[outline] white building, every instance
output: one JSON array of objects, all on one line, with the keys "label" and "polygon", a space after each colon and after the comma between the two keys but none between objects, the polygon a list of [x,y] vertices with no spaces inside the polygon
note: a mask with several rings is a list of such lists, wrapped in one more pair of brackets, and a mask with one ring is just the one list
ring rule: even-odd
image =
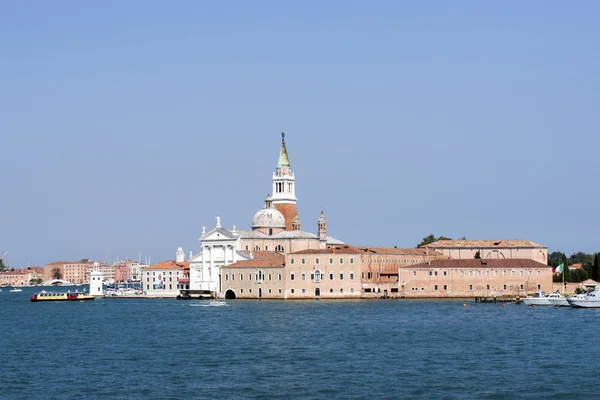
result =
[{"label": "white building", "polygon": [[252,259],[249,255],[245,254],[240,251],[240,238],[235,232],[235,227],[231,232],[221,226],[219,217],[217,217],[217,226],[206,234],[204,226],[200,240],[201,242],[201,251],[197,254],[192,256],[189,261],[190,269],[190,276],[189,290],[209,290],[216,293],[217,297],[221,295],[221,280],[220,267],[244,260]]}]

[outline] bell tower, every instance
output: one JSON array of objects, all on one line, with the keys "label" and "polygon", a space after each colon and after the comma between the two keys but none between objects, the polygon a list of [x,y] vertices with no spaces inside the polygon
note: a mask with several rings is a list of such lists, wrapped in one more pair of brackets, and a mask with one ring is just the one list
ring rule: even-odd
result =
[{"label": "bell tower", "polygon": [[291,168],[285,142],[285,133],[282,133],[282,141],[278,163],[276,171],[273,175],[273,189],[272,204],[278,211],[282,213],[285,219],[286,226],[286,230],[290,231],[293,230],[293,222],[297,215],[296,203],[297,199],[295,195],[295,176]]}]

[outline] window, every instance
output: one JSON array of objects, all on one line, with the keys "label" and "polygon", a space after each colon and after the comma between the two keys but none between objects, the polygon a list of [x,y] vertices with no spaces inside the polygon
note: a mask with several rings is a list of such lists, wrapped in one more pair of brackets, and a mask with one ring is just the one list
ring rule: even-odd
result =
[{"label": "window", "polygon": [[260,271],[260,270],[256,272],[256,281],[260,281],[259,282],[264,280],[264,275],[263,271]]},{"label": "window", "polygon": [[522,283],[520,286],[521,291],[522,290],[524,289],[524,285]]},{"label": "window", "polygon": [[513,271],[515,270],[511,271],[511,276],[515,276],[515,271]]},{"label": "window", "polygon": [[339,279],[342,280],[344,279],[344,274],[342,273],[339,274]]},{"label": "window", "polygon": [[524,275],[524,271],[520,271],[520,276],[523,276]]},{"label": "window", "polygon": [[290,264],[292,264],[292,266],[295,262],[294,258],[291,258],[290,260]]},{"label": "window", "polygon": [[248,289],[249,294],[253,293],[252,292],[252,289],[250,289],[252,288]]},{"label": "window", "polygon": [[365,274],[366,273],[362,272],[362,278],[360,279],[365,279]]},{"label": "window", "polygon": [[416,276],[417,275],[416,271],[413,271],[413,276]]},{"label": "window", "polygon": [[255,251],[259,251],[260,249],[260,247],[259,246],[255,246],[254,249]]},{"label": "window", "polygon": [[304,280],[306,280],[306,274],[304,273],[301,274],[301,279]]},{"label": "window", "polygon": [[368,272],[368,279],[372,279],[373,275],[372,272]]},{"label": "window", "polygon": [[354,259],[352,258],[350,258],[350,264],[354,264]]},{"label": "window", "polygon": [[330,293],[333,293],[334,292],[333,288],[330,288]]},{"label": "window", "polygon": [[537,272],[537,276],[540,276],[540,272],[539,269]]},{"label": "window", "polygon": [[447,285],[444,285],[443,288],[443,290],[447,290]]},{"label": "window", "polygon": [[272,276],[270,272],[268,275],[268,279],[269,281],[272,280]]},{"label": "window", "polygon": [[293,294],[295,293],[295,291],[292,287],[292,289],[290,289],[290,293]]},{"label": "window", "polygon": [[434,290],[438,291],[436,290],[438,290],[438,285],[434,285]]},{"label": "window", "polygon": [[434,274],[436,276],[438,276],[438,271],[435,271]]},{"label": "window", "polygon": [[[265,251],[268,251],[268,246],[265,246]],[[272,233],[272,228],[269,229],[270,233],[271,235]]]},{"label": "window", "polygon": [[538,290],[541,290],[541,286],[539,283],[537,286]]},{"label": "window", "polygon": [[447,276],[447,271],[443,271],[443,275],[446,276]]},{"label": "window", "polygon": [[329,260],[329,264],[333,264],[333,258],[330,258]]},{"label": "window", "polygon": [[284,249],[282,245],[278,245],[275,247],[275,251],[279,252],[283,252],[284,250]]},{"label": "window", "polygon": [[282,279],[282,274],[280,273],[278,273],[278,280],[281,281]]},{"label": "window", "polygon": [[469,290],[473,290],[473,285],[469,285]]},{"label": "window", "polygon": [[243,273],[240,273],[240,281],[244,280],[243,279]]},{"label": "window", "polygon": [[320,262],[319,258],[316,258],[315,260],[315,264],[317,264],[317,266]]},{"label": "window", "polygon": [[242,287],[240,290],[240,293],[244,293],[244,289]]},{"label": "window", "polygon": [[350,273],[350,280],[354,280],[354,273]]},{"label": "window", "polygon": [[505,290],[507,289],[507,285],[505,283],[503,286],[504,291]]},{"label": "window", "polygon": [[231,275],[231,280],[234,281],[235,279],[235,275],[233,272]]},{"label": "window", "polygon": [[303,294],[306,293],[306,289],[304,287],[301,291]]},{"label": "window", "polygon": [[295,278],[295,274],[294,273],[290,273],[290,280],[294,280]]},{"label": "window", "polygon": [[252,275],[251,273],[248,273],[248,280],[251,281]]},{"label": "window", "polygon": [[351,288],[350,291],[352,293],[354,293],[354,288]]},{"label": "window", "polygon": [[282,289],[280,289],[282,288],[278,289],[278,293],[281,294],[282,293]]},{"label": "window", "polygon": [[332,273],[329,274],[329,279],[332,280],[334,279],[334,274]]},{"label": "window", "polygon": [[306,264],[306,259],[304,258],[301,259],[301,264]]},{"label": "window", "polygon": [[340,264],[343,264],[344,263],[344,259],[342,258],[340,258],[339,261]]},{"label": "window", "polygon": [[270,287],[268,290],[269,295],[270,294],[272,293],[272,289]]}]

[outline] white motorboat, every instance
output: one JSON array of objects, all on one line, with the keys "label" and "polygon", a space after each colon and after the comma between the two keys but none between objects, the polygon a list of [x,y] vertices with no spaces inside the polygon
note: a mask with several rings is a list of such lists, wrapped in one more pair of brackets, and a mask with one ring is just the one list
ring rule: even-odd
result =
[{"label": "white motorboat", "polygon": [[551,305],[555,307],[566,306],[570,306],[568,302],[567,303],[567,299],[558,292],[553,292],[547,296],[547,298]]},{"label": "white motorboat", "polygon": [[596,288],[594,291],[584,294],[580,295],[570,296],[567,298],[567,302],[574,308],[600,308],[600,288]]},{"label": "white motorboat", "polygon": [[18,288],[14,288],[10,290],[8,291],[10,292],[22,292],[22,289]]},{"label": "white motorboat", "polygon": [[551,304],[546,293],[542,291],[536,291],[532,297],[527,297],[522,299],[522,301],[525,305],[530,306],[550,306]]},{"label": "white motorboat", "polygon": [[229,305],[224,301],[217,300],[213,301],[210,301],[209,306],[225,306]]}]

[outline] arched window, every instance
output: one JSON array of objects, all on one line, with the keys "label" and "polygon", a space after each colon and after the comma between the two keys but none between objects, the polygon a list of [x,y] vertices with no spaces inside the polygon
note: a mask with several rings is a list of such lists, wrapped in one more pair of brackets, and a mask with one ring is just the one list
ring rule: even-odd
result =
[{"label": "arched window", "polygon": [[283,252],[284,250],[284,249],[282,245],[278,245],[275,247],[275,251],[279,252]]},{"label": "arched window", "polygon": [[259,271],[256,272],[256,280],[259,281],[259,282],[264,280],[264,272],[259,270]]},{"label": "arched window", "polygon": [[255,252],[256,251],[259,251],[260,249],[260,248],[258,245],[254,247]]}]

